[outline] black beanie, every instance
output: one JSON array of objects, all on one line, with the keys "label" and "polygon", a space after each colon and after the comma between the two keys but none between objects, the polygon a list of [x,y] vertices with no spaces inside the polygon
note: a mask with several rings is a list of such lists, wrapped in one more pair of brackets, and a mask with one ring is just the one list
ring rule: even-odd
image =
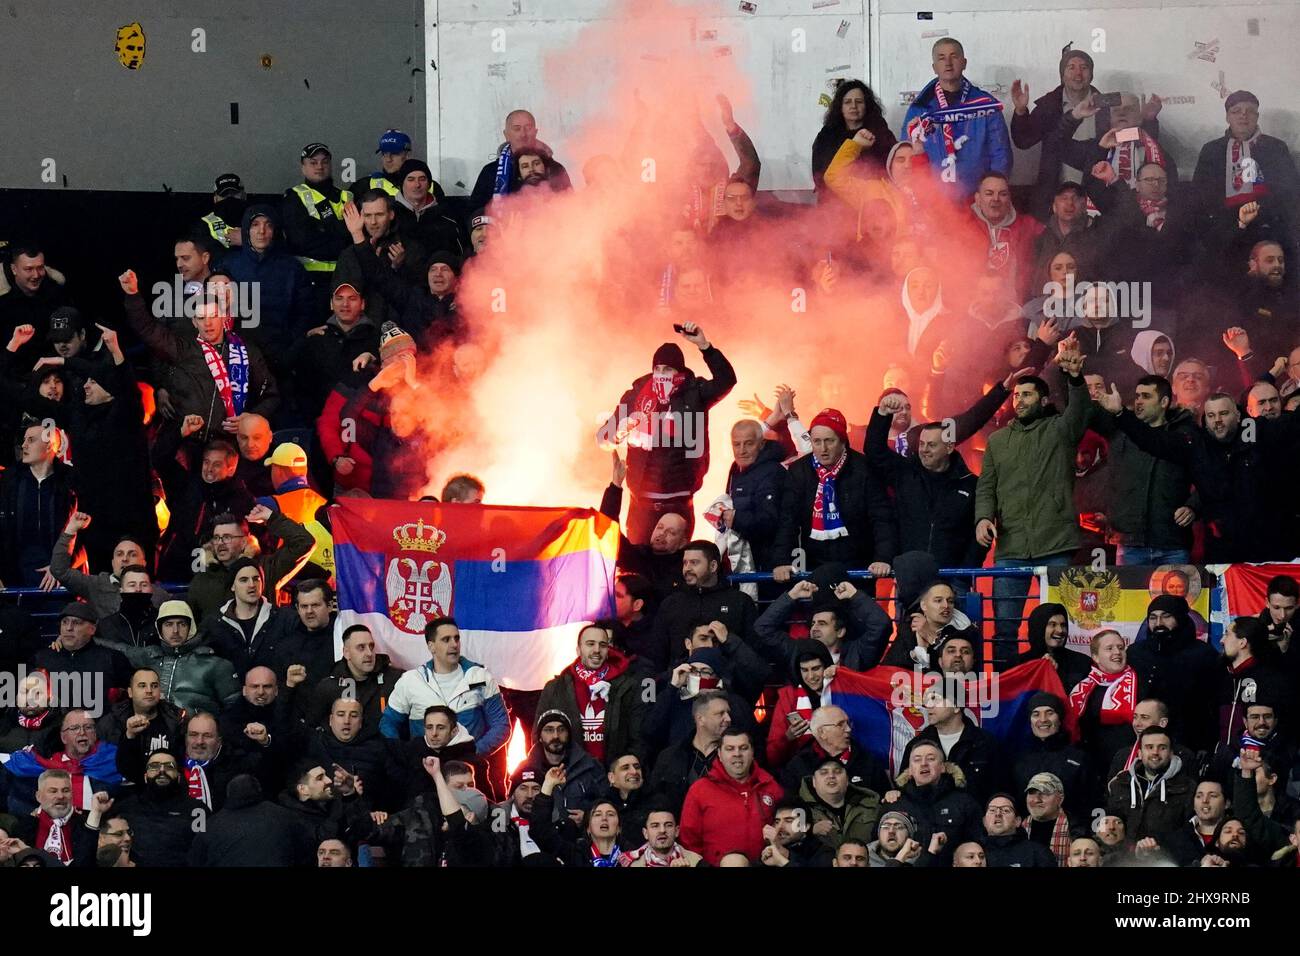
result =
[{"label": "black beanie", "polygon": [[1031,696],[1028,703],[1027,712],[1031,714],[1036,709],[1042,707],[1049,707],[1057,712],[1058,716],[1063,720],[1065,715],[1064,704],[1058,696],[1048,692],[1041,691]]},{"label": "black beanie", "polygon": [[1185,598],[1178,596],[1165,594],[1156,597],[1148,604],[1147,615],[1159,611],[1171,614],[1181,622],[1189,617],[1189,607]]},{"label": "black beanie", "polygon": [[439,250],[432,253],[428,258],[425,265],[425,271],[434,264],[441,263],[448,265],[457,276],[460,276],[463,265],[463,260],[453,252],[445,250]]},{"label": "black beanie", "polygon": [[413,158],[408,158],[403,164],[400,169],[397,176],[397,182],[399,186],[403,183],[409,174],[416,171],[420,171],[424,173],[430,181],[430,188],[433,188],[434,177],[432,175],[430,167],[424,161]]},{"label": "black beanie", "polygon": [[680,346],[674,343],[664,343],[655,351],[651,366],[664,365],[669,366],[679,371],[686,371],[686,365],[684,355]]}]

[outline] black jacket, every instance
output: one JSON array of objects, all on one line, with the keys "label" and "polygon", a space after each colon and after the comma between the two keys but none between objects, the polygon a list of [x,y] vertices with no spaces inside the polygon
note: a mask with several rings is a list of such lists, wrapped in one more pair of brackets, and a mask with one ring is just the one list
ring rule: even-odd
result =
[{"label": "black jacket", "polygon": [[[1174,514],[1179,508],[1190,505],[1191,476],[1183,465],[1158,458],[1141,450],[1122,432],[1117,433],[1111,416],[1096,416],[1100,432],[1110,440],[1107,468],[1109,475],[1107,518],[1124,546],[1166,549],[1191,549],[1192,527],[1181,528],[1174,520]],[[1193,416],[1184,409],[1175,407],[1170,409],[1163,430],[1189,441],[1197,429]]]},{"label": "black jacket", "polygon": [[291,811],[275,803],[263,801],[259,792],[242,792],[236,791],[223,810],[209,816],[206,830],[196,835],[189,852],[189,867],[304,867],[314,865],[317,842],[312,842],[312,834]]},{"label": "black jacket", "polygon": [[454,306],[454,294],[440,297],[430,291],[426,281],[416,283],[407,281],[379,261],[368,239],[351,246],[364,272],[366,286],[379,290],[391,310],[397,313],[401,327],[415,338],[424,351],[431,351],[442,341],[456,337],[460,333],[461,323]]},{"label": "black jacket", "polygon": [[1016,756],[1013,764],[1010,792],[1017,795],[1018,803],[1030,779],[1038,773],[1050,773],[1058,777],[1064,786],[1064,810],[1074,818],[1086,818],[1095,802],[1096,790],[1092,780],[1089,760],[1084,751],[1072,745],[1067,731],[1063,730],[1044,740],[1033,735]]},{"label": "black jacket", "polygon": [[[159,749],[166,750],[179,758],[183,753],[184,745],[182,728],[187,712],[166,700],[159,700],[154,716],[145,730],[131,739],[126,738],[126,722],[134,713],[132,702],[127,697],[114,704],[96,723],[99,739],[117,746],[119,772],[123,773],[123,751],[129,749],[137,752],[126,758],[126,765],[136,767],[142,772],[148,754]],[[142,782],[142,777],[134,782]]]},{"label": "black jacket", "polygon": [[[901,797],[889,808],[903,810],[916,821],[917,829],[912,837],[926,849],[934,832],[941,831],[947,835],[947,840],[942,850],[935,857],[936,865],[950,866],[954,849],[963,842],[979,840],[983,835],[982,819],[983,809],[964,788],[964,775],[949,761],[948,771],[942,774],[936,783],[921,788],[907,778],[901,786]],[[900,779],[908,777],[906,771]]]},{"label": "black jacket", "polygon": [[[350,241],[349,231],[343,221],[334,215],[333,209],[328,202],[317,204],[318,216],[312,216],[300,198],[291,188],[285,191],[281,209],[285,239],[291,252],[295,255],[326,261],[335,261]],[[321,184],[306,183],[329,200],[338,201],[342,190],[331,181]]]},{"label": "black jacket", "polygon": [[55,545],[69,516],[78,508],[77,481],[72,468],[55,458],[51,475],[38,483],[28,466],[11,462],[0,476],[0,580],[11,586],[37,586],[41,577],[36,569],[48,565]]},{"label": "black jacket", "polygon": [[685,657],[684,640],[689,637],[692,626],[697,622],[717,620],[726,625],[729,633],[728,644],[733,640],[751,641],[758,608],[754,600],[740,589],[720,579],[717,583],[708,587],[682,585],[662,602],[655,617],[653,645],[656,650],[654,663],[658,666],[661,655],[665,665],[680,663]]},{"label": "black jacket", "polygon": [[[1226,442],[1217,441],[1205,428],[1188,433],[1169,433],[1163,429],[1151,429],[1126,410],[1120,413],[1116,424],[1141,450],[1184,466],[1194,475],[1207,519],[1214,523],[1206,540],[1206,560],[1221,562],[1288,560],[1296,556],[1296,542],[1287,539],[1287,524],[1272,506],[1281,485],[1265,465],[1267,456],[1295,446],[1300,440],[1300,415],[1285,412],[1279,419],[1243,419],[1239,431]],[[1244,440],[1248,433],[1254,440]]]},{"label": "black jacket", "polygon": [[394,811],[402,805],[405,789],[405,769],[399,755],[397,742],[374,733],[361,735],[348,742],[340,741],[329,728],[318,728],[310,734],[306,750],[306,758],[328,769],[337,764],[353,775],[362,778],[366,798],[371,806],[377,809]]},{"label": "black jacket", "polygon": [[73,673],[102,675],[104,690],[127,687],[134,669],[122,653],[114,649],[99,645],[93,637],[84,647],[77,651],[42,649],[32,659],[33,666],[47,670],[52,674],[61,673]]},{"label": "black jacket", "polygon": [[188,796],[183,776],[168,795],[159,794],[156,787],[146,784],[134,788],[112,812],[118,812],[129,821],[133,830],[133,855],[142,867],[185,867],[194,836],[209,822],[209,811],[201,802]]},{"label": "black jacket", "polygon": [[739,536],[749,543],[757,570],[768,570],[776,565],[772,547],[780,521],[780,509],[787,472],[782,463],[785,457],[785,450],[780,442],[769,439],[764,442],[753,464],[743,471],[733,462],[729,471],[726,488],[735,512],[732,527]]},{"label": "black jacket", "polygon": [[[682,550],[664,553],[654,552],[649,544],[634,546],[620,530],[617,566],[620,572],[638,574],[646,578],[653,586],[657,600],[661,601],[682,584]],[[602,495],[600,513],[616,522],[620,520],[623,491],[621,486],[609,484]],[[661,662],[657,654],[653,658],[654,665],[660,669],[668,664],[666,656]],[[639,656],[646,657],[647,649],[638,648],[636,652]]]},{"label": "black jacket", "polygon": [[273,614],[269,627],[268,642],[274,649],[274,662],[272,666],[283,685],[288,667],[293,664],[303,664],[307,670],[307,678],[303,686],[312,687],[330,674],[335,664],[334,649],[334,612],[326,626],[313,631],[306,629],[294,608],[282,608]]},{"label": "black jacket", "polygon": [[[325,723],[333,702],[346,693],[361,702],[363,710],[363,725],[368,728],[377,728],[388,696],[404,671],[393,666],[387,654],[376,654],[376,667],[367,679],[358,681],[352,677],[346,661],[337,661],[328,675],[313,685],[305,684],[292,690],[308,726],[317,726]],[[312,688],[307,693],[301,693],[307,687]]]},{"label": "black jacket", "polygon": [[1175,738],[1194,751],[1211,751],[1218,737],[1217,706],[1222,670],[1218,655],[1210,645],[1197,639],[1194,624],[1185,616],[1163,641],[1149,634],[1129,647],[1128,662],[1137,672],[1145,694],[1163,700],[1170,709],[1170,728]]},{"label": "black jacket", "polygon": [[693,745],[692,736],[660,752],[648,784],[656,801],[671,809],[679,817],[688,790],[693,783],[707,775],[717,759],[717,750],[706,756],[700,754]]},{"label": "black jacket", "polygon": [[[711,346],[700,353],[713,378],[699,378],[689,369],[682,370],[686,378],[670,397],[666,414],[672,414],[678,422],[694,422],[699,415],[701,424],[689,425],[700,447],[686,448],[686,441],[670,443],[669,447],[642,448],[629,445],[627,456],[627,486],[633,495],[658,494],[692,494],[700,489],[709,466],[709,444],[707,430],[707,412],[730,392],[736,382],[736,373],[728,360],[716,347]],[[637,411],[635,401],[651,378],[650,373],[637,378],[620,399],[618,407],[601,430],[600,434],[616,432],[623,418]],[[684,432],[687,426],[679,425],[679,431]],[[656,429],[656,434],[662,435],[662,429]]]},{"label": "black jacket", "polygon": [[861,453],[848,449],[846,462],[836,480],[836,499],[848,536],[817,541],[810,537],[813,504],[819,482],[812,454],[805,455],[791,465],[782,503],[782,522],[773,546],[779,565],[790,564],[796,547],[801,545],[807,557],[806,567],[810,569],[827,562],[841,562],[852,568],[864,567],[874,561],[890,561],[898,551],[895,537],[893,512],[882,484],[871,475],[866,459]]},{"label": "black jacket", "polygon": [[1030,840],[1027,832],[1022,828],[1017,828],[1012,834],[1005,836],[985,836],[982,841],[984,847],[987,867],[992,868],[1021,867],[1047,867],[1054,868],[1058,865],[1055,857],[1050,850],[1041,844]]},{"label": "black jacket", "polygon": [[874,410],[869,423],[864,451],[871,466],[893,492],[893,509],[897,518],[897,547],[900,552],[924,551],[934,556],[941,567],[980,567],[987,551],[976,542],[974,508],[978,476],[971,472],[959,452],[952,452],[947,470],[939,473],[928,471],[914,455],[901,456],[887,446],[887,440],[891,417]]},{"label": "black jacket", "polygon": [[[883,794],[892,789],[885,764],[862,746],[850,746],[848,761],[844,763],[849,783]],[[800,748],[786,764],[780,775],[780,782],[791,797],[797,796],[802,778],[810,777],[827,753],[815,739],[808,746]],[[887,812],[888,806],[882,804],[882,813]]]},{"label": "black jacket", "polygon": [[[966,792],[982,805],[995,793],[1006,790],[1008,786],[1009,772],[1000,742],[990,733],[979,728],[963,715],[962,719],[964,725],[961,735],[947,755],[947,761],[958,765],[964,773],[966,781]],[[936,728],[931,724],[916,734],[918,738],[927,739],[939,744],[940,738]]]},{"label": "black jacket", "polygon": [[[72,844],[71,867],[95,867],[95,856],[98,844],[98,831],[88,828],[85,823],[86,815],[80,811],[74,811],[73,817],[65,828],[65,833],[70,834]],[[38,817],[33,815],[24,815],[18,818],[17,824],[10,836],[19,839],[31,847],[37,847]]]},{"label": "black jacket", "polygon": [[[851,622],[840,648],[840,666],[863,673],[880,663],[893,630],[893,623],[877,602],[863,591],[858,591],[845,607]],[[795,602],[786,591],[776,598],[754,623],[755,641],[769,660],[785,671],[790,667],[796,654],[805,643],[801,640],[791,638],[785,624],[795,607]],[[812,611],[820,610],[820,606],[814,605]]]},{"label": "black jacket", "polygon": [[[1256,142],[1251,145],[1250,154],[1257,164],[1263,181],[1268,186],[1268,197],[1263,201],[1267,206],[1275,203],[1282,208],[1294,203],[1300,190],[1300,175],[1288,145],[1284,140],[1260,133]],[[1227,215],[1232,219],[1236,218],[1235,210],[1227,211],[1225,207],[1229,134],[1206,143],[1200,150],[1192,181],[1202,213],[1211,216]]]},{"label": "black jacket", "polygon": [[[297,342],[293,358],[299,395],[311,420],[315,420],[320,414],[331,391],[352,372],[352,362],[365,352],[378,356],[379,327],[368,318],[360,320],[345,332],[332,315],[325,323],[323,333],[305,336]],[[367,300],[367,316],[371,314],[368,295],[363,292]]]},{"label": "black jacket", "polygon": [[[261,761],[257,755],[242,751],[226,742],[216,756],[210,760],[204,769],[208,780],[214,812],[221,811],[226,797],[229,783],[237,776],[259,772]],[[118,751],[118,770],[128,780],[143,781],[145,755],[138,755],[134,748],[125,748]],[[182,744],[182,754],[179,760],[183,783],[185,770]]]},{"label": "black jacket", "polygon": [[[472,213],[486,206],[493,199],[498,160],[495,158],[483,166],[478,175],[465,208],[468,213]],[[547,153],[543,146],[537,147],[542,150],[548,181],[557,189],[572,189],[571,180],[564,166]],[[523,186],[518,174],[518,163],[513,161],[505,192],[509,194],[517,191]]]}]

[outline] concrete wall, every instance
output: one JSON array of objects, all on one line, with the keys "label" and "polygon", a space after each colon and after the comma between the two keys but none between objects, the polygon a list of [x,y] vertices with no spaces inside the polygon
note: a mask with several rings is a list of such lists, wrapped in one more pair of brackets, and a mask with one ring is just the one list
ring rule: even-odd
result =
[{"label": "concrete wall", "polygon": [[[377,139],[386,127],[405,128],[423,148],[424,94],[423,48],[422,0],[298,0],[236,0],[175,3],[168,0],[8,0],[0,12],[0,51],[5,91],[0,100],[0,188],[210,192],[217,173],[238,171],[250,192],[279,192],[297,179],[299,150],[309,141],[324,141],[334,152],[337,181],[342,160],[353,158],[358,176],[374,168]],[[139,21],[146,36],[144,60],[138,69],[126,69],[113,50],[119,26]],[[232,122],[231,103],[238,103],[238,123]]]}]

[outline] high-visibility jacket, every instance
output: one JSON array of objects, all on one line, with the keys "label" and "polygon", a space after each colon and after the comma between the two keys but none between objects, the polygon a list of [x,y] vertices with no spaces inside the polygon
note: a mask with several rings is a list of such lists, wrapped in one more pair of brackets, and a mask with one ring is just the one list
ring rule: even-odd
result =
[{"label": "high-visibility jacket", "polygon": [[[338,201],[331,201],[324,195],[306,183],[301,183],[291,188],[303,204],[311,218],[321,220],[325,218],[324,212],[328,210],[331,215],[340,222],[343,220],[343,207],[352,200],[352,194],[346,190],[341,190]],[[332,272],[335,268],[336,262],[320,260],[299,256],[299,260],[308,272]]]},{"label": "high-visibility jacket", "polygon": [[229,249],[231,245],[226,235],[227,231],[231,228],[223,219],[214,213],[209,213],[201,219],[212,238],[224,248]]},{"label": "high-visibility jacket", "polygon": [[378,189],[384,191],[390,196],[395,198],[399,195],[400,191],[386,176],[378,175],[372,175],[366,182],[365,189]]},{"label": "high-visibility jacket", "polygon": [[326,570],[332,581],[335,573],[332,535],[315,517],[318,509],[326,503],[326,499],[307,485],[305,479],[288,482],[273,496],[282,514],[305,527],[312,535],[316,543],[308,559]]}]

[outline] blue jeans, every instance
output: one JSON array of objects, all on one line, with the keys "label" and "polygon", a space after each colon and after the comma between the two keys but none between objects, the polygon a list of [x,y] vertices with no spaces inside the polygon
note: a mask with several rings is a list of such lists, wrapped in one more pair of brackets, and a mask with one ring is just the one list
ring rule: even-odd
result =
[{"label": "blue jeans", "polygon": [[[1030,590],[1030,577],[995,577],[993,583],[993,608],[995,623],[993,643],[993,661],[995,669],[1000,671],[1014,665],[1018,652],[1019,633],[1024,606]],[[1070,566],[1073,552],[1064,552],[1059,554],[1021,559],[999,558],[994,561],[994,567],[1045,566]]]},{"label": "blue jeans", "polygon": [[1116,564],[1121,565],[1136,565],[1153,566],[1167,564],[1186,564],[1190,562],[1190,556],[1188,551],[1183,549],[1165,549],[1134,547],[1129,547],[1119,544],[1116,549]]}]

